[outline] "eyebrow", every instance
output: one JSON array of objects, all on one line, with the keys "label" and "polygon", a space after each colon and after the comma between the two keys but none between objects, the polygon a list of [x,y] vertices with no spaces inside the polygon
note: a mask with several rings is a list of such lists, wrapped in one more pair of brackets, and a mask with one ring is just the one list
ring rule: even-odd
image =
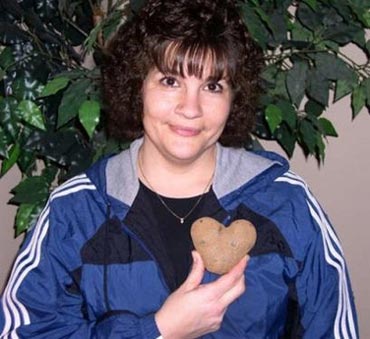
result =
[{"label": "eyebrow", "polygon": [[229,77],[219,77],[211,75],[207,77],[206,80],[207,81],[212,81],[216,82],[221,81],[223,80],[227,82],[229,81],[228,78]]},{"label": "eyebrow", "polygon": [[[169,70],[166,72],[159,70],[161,69],[156,68],[157,72],[162,74],[166,76],[178,76],[182,78],[185,78],[186,73],[185,72],[184,77],[179,71],[175,70]],[[229,77],[225,76],[220,77],[215,75],[209,75],[205,80],[205,81],[209,82],[207,81],[217,82],[223,80],[227,82],[229,82],[230,81]],[[196,78],[200,79],[202,79],[198,77],[194,75]]]}]

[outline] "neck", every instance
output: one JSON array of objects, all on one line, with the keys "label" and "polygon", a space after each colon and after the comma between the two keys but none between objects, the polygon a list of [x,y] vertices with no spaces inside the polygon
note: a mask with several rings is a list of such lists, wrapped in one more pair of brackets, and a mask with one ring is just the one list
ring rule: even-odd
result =
[{"label": "neck", "polygon": [[193,162],[173,162],[156,155],[157,154],[143,145],[139,152],[138,163],[138,171],[140,180],[158,194],[168,197],[179,198],[185,198],[200,195],[206,192],[211,185],[215,169],[216,155],[216,148],[211,149]]}]

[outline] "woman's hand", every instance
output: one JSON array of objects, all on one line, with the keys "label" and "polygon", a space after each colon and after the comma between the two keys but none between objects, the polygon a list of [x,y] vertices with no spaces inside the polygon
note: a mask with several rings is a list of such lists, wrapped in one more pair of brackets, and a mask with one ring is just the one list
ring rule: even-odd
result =
[{"label": "woman's hand", "polygon": [[231,271],[223,275],[215,281],[207,284],[200,285],[204,274],[204,265],[199,253],[193,251],[193,267],[186,280],[175,292],[170,295],[161,308],[155,315],[156,323],[163,338],[180,339],[185,339],[196,338],[207,333],[213,332],[219,329],[228,306],[245,291],[244,271],[247,263],[247,257],[243,258]]}]

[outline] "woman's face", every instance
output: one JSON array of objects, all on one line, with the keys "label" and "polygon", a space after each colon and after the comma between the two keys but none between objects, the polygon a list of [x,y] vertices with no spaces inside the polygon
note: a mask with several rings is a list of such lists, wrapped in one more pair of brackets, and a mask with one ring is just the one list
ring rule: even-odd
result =
[{"label": "woman's face", "polygon": [[189,76],[185,73],[184,78],[180,75],[163,74],[156,67],[149,72],[143,83],[143,114],[144,136],[144,146],[149,147],[151,152],[155,152],[167,160],[179,163],[189,163],[195,161],[207,152],[212,152],[218,139],[222,133],[228,117],[232,101],[232,89],[226,80],[215,81],[210,78],[211,65],[205,64],[202,79],[194,76]]}]

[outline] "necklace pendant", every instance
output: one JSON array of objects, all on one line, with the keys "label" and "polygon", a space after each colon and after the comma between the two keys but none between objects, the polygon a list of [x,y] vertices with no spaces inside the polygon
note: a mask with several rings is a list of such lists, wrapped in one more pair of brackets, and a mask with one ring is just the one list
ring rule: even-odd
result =
[{"label": "necklace pendant", "polygon": [[180,218],[180,223],[183,224],[184,222],[184,218]]}]

